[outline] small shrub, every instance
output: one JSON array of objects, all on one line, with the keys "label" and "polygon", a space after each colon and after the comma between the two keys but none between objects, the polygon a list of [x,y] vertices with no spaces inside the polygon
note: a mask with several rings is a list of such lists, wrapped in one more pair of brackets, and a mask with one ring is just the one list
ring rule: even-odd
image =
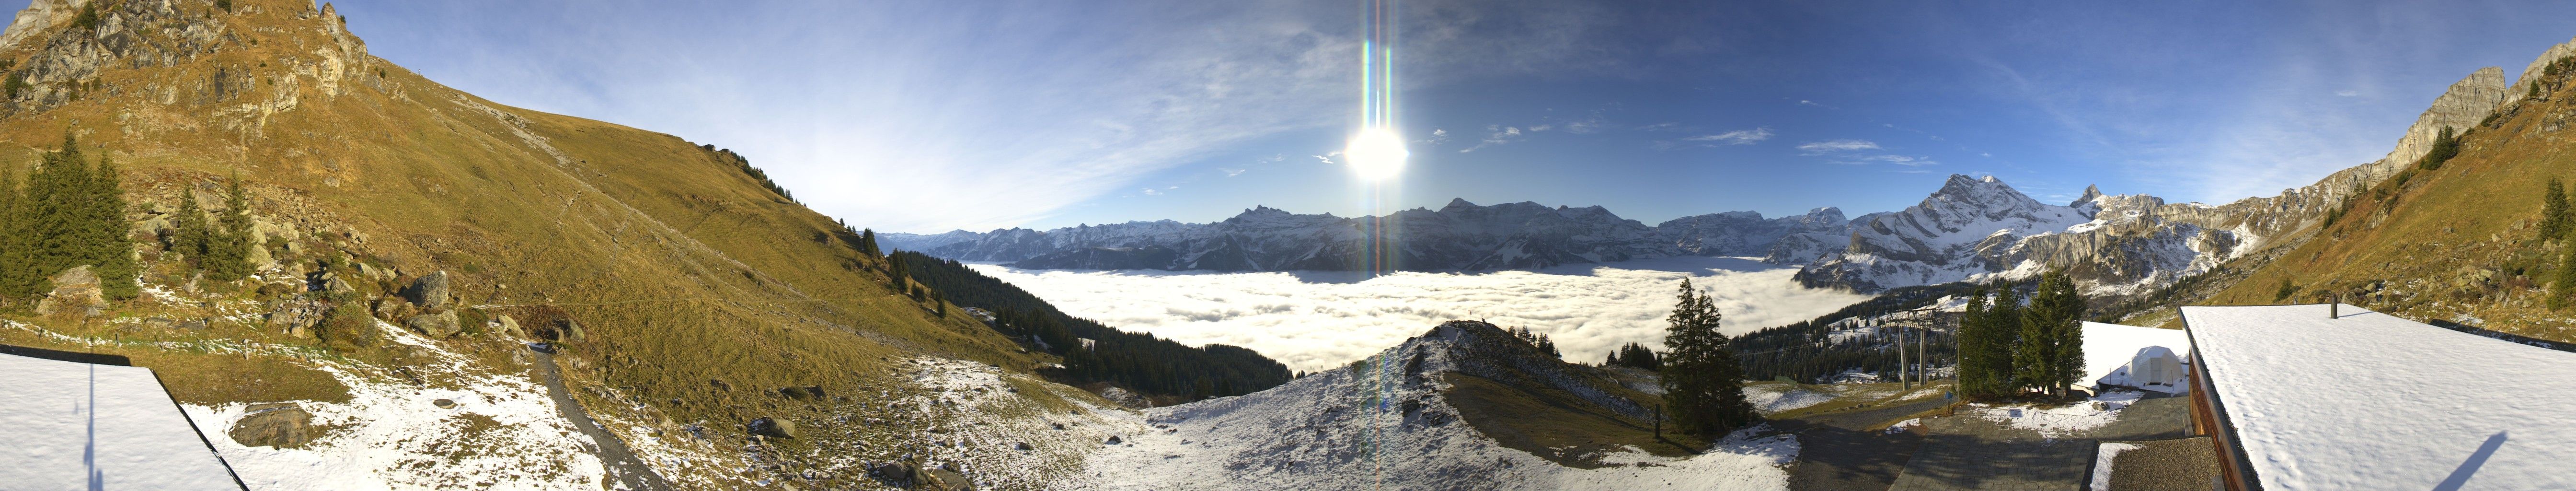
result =
[{"label": "small shrub", "polygon": [[2281,302],[2295,295],[2301,289],[2288,278],[2283,278],[2280,282],[2275,294],[2273,301],[2276,303]]}]

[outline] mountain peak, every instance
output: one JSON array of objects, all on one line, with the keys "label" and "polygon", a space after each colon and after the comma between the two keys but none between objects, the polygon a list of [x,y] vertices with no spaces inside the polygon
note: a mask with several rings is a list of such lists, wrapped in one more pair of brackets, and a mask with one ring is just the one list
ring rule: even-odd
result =
[{"label": "mountain peak", "polygon": [[2084,192],[2077,198],[2073,201],[2069,203],[2069,207],[2081,205],[2084,203],[2098,199],[2103,196],[2097,185],[2088,185]]},{"label": "mountain peak", "polygon": [[1447,211],[1468,208],[1477,208],[1479,206],[1462,198],[1453,198],[1450,202],[1443,207],[1440,211]]}]

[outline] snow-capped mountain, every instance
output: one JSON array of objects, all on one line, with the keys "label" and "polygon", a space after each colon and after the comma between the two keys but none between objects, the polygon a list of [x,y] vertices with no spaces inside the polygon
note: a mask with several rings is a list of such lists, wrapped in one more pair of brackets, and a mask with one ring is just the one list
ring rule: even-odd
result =
[{"label": "snow-capped mountain", "polygon": [[[1393,268],[1417,271],[1519,269],[1691,254],[1659,234],[1658,228],[1621,218],[1602,207],[1549,207],[1532,202],[1477,205],[1458,198],[1438,210],[1418,208],[1376,217],[1344,218],[1326,214],[1297,214],[1260,206],[1220,222],[1199,224],[1166,221],[1077,226],[1045,231],[1007,229],[978,234],[960,231],[934,235],[882,234],[885,245],[958,260],[1008,262],[1018,267],[1045,269],[1153,269],[1230,271],[1351,270],[1369,268],[1372,257],[1383,257]],[[1385,228],[1383,246],[1372,231]]]},{"label": "snow-capped mountain", "polygon": [[1851,227],[1856,221],[1846,219],[1840,209],[1835,207],[1820,207],[1801,215],[1766,220],[1759,212],[1741,211],[1683,217],[1661,223],[1656,228],[1664,238],[1691,254],[1710,256],[1761,256],[1769,263],[1794,265],[1807,263],[1827,254],[1845,249],[1849,244]]},{"label": "snow-capped mountain", "polygon": [[2022,278],[2053,268],[2067,269],[2094,293],[2116,294],[2147,290],[2205,270],[2244,252],[2249,231],[2205,227],[2213,221],[2242,221],[2242,217],[2204,212],[2210,207],[2198,204],[2168,205],[2160,198],[2144,195],[2105,196],[2091,186],[2075,201],[2063,206],[2040,203],[1995,178],[1952,175],[1942,188],[1914,206],[1855,225],[1849,247],[1806,266],[1796,277],[1805,285],[1843,287],[1863,291],[1998,278]]}]

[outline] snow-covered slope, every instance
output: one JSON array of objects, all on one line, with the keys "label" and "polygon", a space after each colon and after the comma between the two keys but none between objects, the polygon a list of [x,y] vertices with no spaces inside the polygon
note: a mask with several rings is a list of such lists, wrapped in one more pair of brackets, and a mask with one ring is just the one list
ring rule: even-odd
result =
[{"label": "snow-covered slope", "polygon": [[1839,207],[1820,207],[1800,215],[1765,220],[1759,212],[1741,211],[1683,217],[1659,224],[1656,229],[1664,238],[1692,254],[1708,256],[1759,256],[1774,264],[1806,264],[1826,254],[1842,250],[1848,245],[1853,221],[1846,219]]},{"label": "snow-covered slope", "polygon": [[1516,386],[1543,387],[1566,395],[1557,403],[1585,405],[1588,410],[1642,417],[1643,407],[1611,392],[1621,390],[1615,382],[1586,378],[1580,368],[1537,354],[1488,323],[1455,320],[1364,361],[1303,378],[1264,392],[1149,410],[1144,414],[1153,431],[1123,437],[1092,457],[1087,467],[1101,489],[1785,489],[1787,473],[1781,468],[1793,458],[1798,444],[1792,435],[1765,435],[1759,427],[1734,434],[1696,455],[1668,458],[1630,447],[1594,456],[1593,468],[1570,467],[1513,447],[1477,428],[1489,422],[1466,420],[1452,395],[1459,376],[1478,377]]}]

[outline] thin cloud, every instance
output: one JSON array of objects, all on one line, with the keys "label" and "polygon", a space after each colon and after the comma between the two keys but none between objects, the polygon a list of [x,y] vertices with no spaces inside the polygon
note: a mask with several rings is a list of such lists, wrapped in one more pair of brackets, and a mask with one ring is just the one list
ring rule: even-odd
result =
[{"label": "thin cloud", "polygon": [[2362,94],[2357,90],[2342,90],[2334,93],[2336,95],[2342,97],[2356,97]]},{"label": "thin cloud", "polygon": [[1831,153],[1848,152],[1867,150],[1876,150],[1882,148],[1877,144],[1870,141],[1854,139],[1841,139],[1824,141],[1812,142],[1799,145],[1796,148],[1806,155],[1822,155]]},{"label": "thin cloud", "polygon": [[1459,150],[1460,153],[1467,153],[1487,147],[1506,144],[1523,139],[1524,133],[1521,128],[1508,126],[1488,125],[1489,135],[1482,139],[1477,145]]},{"label": "thin cloud", "polygon": [[1704,142],[1711,142],[1728,145],[1748,145],[1769,139],[1774,136],[1774,132],[1768,127],[1759,127],[1754,129],[1736,130],[1717,134],[1696,136],[1684,138],[1685,141]]}]

